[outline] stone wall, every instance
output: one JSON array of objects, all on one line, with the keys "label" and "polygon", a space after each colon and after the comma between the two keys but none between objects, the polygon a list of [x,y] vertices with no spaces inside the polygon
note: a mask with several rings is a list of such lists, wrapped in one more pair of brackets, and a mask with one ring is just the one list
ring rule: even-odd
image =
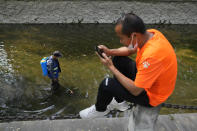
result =
[{"label": "stone wall", "polygon": [[130,1],[132,2],[124,1],[118,1],[114,2],[106,1],[79,1],[75,2],[69,1],[58,1],[54,2],[38,1],[27,2],[21,1],[7,1],[9,2],[1,1],[0,4],[0,23],[112,23],[116,21],[120,17],[122,13],[133,12],[140,16],[144,20],[146,24],[197,24],[197,2],[176,2],[173,0],[175,2],[140,2]]}]

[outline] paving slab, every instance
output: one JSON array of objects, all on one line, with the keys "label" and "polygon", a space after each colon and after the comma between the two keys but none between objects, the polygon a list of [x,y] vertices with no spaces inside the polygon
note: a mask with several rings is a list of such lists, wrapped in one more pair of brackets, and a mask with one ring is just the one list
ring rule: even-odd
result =
[{"label": "paving slab", "polygon": [[[0,123],[0,131],[127,131],[129,117],[122,117],[120,118],[109,118],[89,119],[74,119],[54,120],[50,120],[30,121],[19,121],[7,123]],[[197,113],[189,113],[187,114],[180,114],[160,115],[159,117],[156,126],[156,131],[196,131],[197,127]]]}]

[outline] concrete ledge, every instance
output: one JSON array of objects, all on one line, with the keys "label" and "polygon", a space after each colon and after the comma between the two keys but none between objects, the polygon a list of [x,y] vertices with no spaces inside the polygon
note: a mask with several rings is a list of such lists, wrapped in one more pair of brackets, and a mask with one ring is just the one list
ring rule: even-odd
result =
[{"label": "concrete ledge", "polygon": [[[134,1],[149,2],[197,2],[197,0],[123,0],[126,1]],[[11,1],[22,1],[26,2],[35,1],[40,1],[51,2],[54,1],[52,2],[56,1],[54,2],[60,1],[58,2],[67,1],[93,1],[91,0],[0,0],[4,2]],[[119,1],[123,1],[121,0],[93,0],[96,1],[113,1],[111,2]]]},{"label": "concrete ledge", "polygon": [[[24,121],[18,122],[4,123],[0,123],[0,130],[3,131],[36,131],[87,131],[127,131],[128,121],[129,118],[125,117],[123,118],[104,118],[87,120],[77,119],[57,120],[52,120],[32,121]],[[164,115],[160,115],[157,122],[156,129],[158,131],[192,131],[196,130],[197,126],[197,113],[191,113],[189,114],[182,114]]]},{"label": "concrete ledge", "polygon": [[133,2],[119,1],[114,2],[106,1],[81,1],[73,2],[69,1],[47,2],[32,2],[14,1],[9,2],[0,2],[0,23],[60,23],[113,23],[119,18],[122,13],[126,12],[130,12],[132,11],[141,17],[142,17],[146,24],[197,24],[197,2],[139,2],[131,1]]}]

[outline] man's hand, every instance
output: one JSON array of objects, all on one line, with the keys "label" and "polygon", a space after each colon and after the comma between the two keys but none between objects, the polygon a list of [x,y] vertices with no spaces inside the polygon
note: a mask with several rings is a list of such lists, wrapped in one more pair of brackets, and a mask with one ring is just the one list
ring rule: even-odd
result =
[{"label": "man's hand", "polygon": [[102,63],[106,66],[111,70],[113,67],[114,69],[113,61],[112,63],[111,56],[108,57],[105,53],[102,53],[102,56],[105,58],[102,58],[96,51],[96,53],[100,59]]},{"label": "man's hand", "polygon": [[98,47],[104,51],[104,52],[107,56],[111,56],[110,49],[109,49],[104,45],[99,45]]}]

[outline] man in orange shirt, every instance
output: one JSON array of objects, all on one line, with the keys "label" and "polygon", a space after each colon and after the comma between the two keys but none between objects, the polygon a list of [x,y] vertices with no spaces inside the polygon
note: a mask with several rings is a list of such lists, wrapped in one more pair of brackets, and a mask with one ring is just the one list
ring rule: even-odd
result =
[{"label": "man in orange shirt", "polygon": [[[114,74],[114,78],[105,78],[101,83],[99,87],[98,92],[97,100],[96,104],[88,108],[83,110],[79,113],[82,118],[93,118],[102,117],[110,112],[109,111],[115,108],[122,111],[126,110],[128,106],[125,101],[127,101],[144,106],[148,107],[152,107],[157,106],[164,102],[172,93],[174,89],[177,75],[177,62],[175,53],[169,41],[165,38],[163,34],[157,30],[154,29],[146,30],[143,20],[133,13],[130,13],[119,19],[115,27],[115,31],[120,40],[120,42],[125,46],[117,49],[108,49],[105,45],[101,45],[98,47],[104,51],[102,54],[104,58],[99,56],[102,63],[108,67],[110,71]],[[137,53],[136,62],[127,57],[132,54]],[[113,60],[111,60],[111,56],[114,56]]]}]

